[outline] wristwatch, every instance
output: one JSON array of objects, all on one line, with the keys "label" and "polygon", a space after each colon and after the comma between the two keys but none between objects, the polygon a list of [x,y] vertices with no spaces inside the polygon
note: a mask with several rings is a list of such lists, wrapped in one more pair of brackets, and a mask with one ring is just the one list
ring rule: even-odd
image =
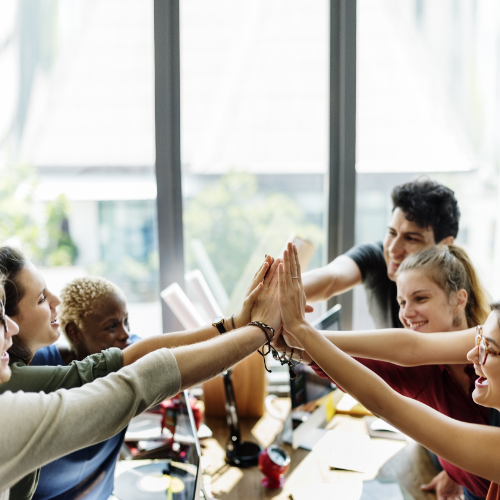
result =
[{"label": "wristwatch", "polygon": [[217,316],[213,321],[212,326],[216,327],[220,334],[224,334],[227,331],[224,324],[224,317],[220,316]]}]

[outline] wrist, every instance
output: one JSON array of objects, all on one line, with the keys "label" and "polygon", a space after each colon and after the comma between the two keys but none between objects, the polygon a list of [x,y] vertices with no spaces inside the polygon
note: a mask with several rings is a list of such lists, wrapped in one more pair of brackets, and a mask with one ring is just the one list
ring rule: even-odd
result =
[{"label": "wrist", "polygon": [[243,326],[238,320],[236,314],[232,314],[232,315],[225,318],[225,323],[226,329],[228,332],[240,328]]},{"label": "wrist", "polygon": [[311,327],[308,323],[300,323],[291,327],[290,328],[286,327],[287,331],[299,342],[303,347],[303,343],[302,340],[306,338],[307,338],[309,332]]}]

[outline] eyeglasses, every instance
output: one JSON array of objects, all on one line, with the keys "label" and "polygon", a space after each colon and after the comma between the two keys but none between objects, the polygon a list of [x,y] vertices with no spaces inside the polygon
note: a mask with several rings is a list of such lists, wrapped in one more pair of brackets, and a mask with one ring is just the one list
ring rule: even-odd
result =
[{"label": "eyeglasses", "polygon": [[476,344],[478,347],[478,361],[480,365],[484,365],[486,361],[488,354],[496,356],[500,356],[500,352],[495,351],[492,349],[490,347],[487,340],[483,337],[483,326],[479,325],[476,328]]},{"label": "eyeglasses", "polygon": [[8,333],[8,329],[6,319],[4,302],[2,301],[0,301],[0,314],[1,312],[0,321],[4,327],[4,331]]}]

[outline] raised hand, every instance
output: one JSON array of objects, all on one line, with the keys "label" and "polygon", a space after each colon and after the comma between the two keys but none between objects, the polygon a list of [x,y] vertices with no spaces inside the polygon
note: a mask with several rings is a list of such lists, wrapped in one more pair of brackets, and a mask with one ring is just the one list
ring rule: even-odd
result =
[{"label": "raised hand", "polygon": [[[251,312],[253,307],[257,300],[257,299],[263,288],[264,279],[268,271],[274,262],[274,258],[270,256],[266,256],[265,260],[254,276],[245,294],[243,303],[237,312],[235,313],[233,318],[236,328],[240,328],[248,324],[251,320]],[[232,328],[232,321],[227,319],[225,321],[226,326],[230,329]]]},{"label": "raised hand", "polygon": [[284,253],[284,263],[279,265],[279,300],[283,325],[283,329],[289,334],[295,337],[294,333],[308,323],[305,318],[306,298],[302,284],[300,264],[296,247],[290,243]]},{"label": "raised hand", "polygon": [[279,329],[281,324],[281,318],[278,287],[278,274],[277,269],[282,260],[276,259],[270,268],[261,286],[262,288],[257,298],[251,311],[251,321],[259,321],[268,325],[275,329],[276,333]]}]

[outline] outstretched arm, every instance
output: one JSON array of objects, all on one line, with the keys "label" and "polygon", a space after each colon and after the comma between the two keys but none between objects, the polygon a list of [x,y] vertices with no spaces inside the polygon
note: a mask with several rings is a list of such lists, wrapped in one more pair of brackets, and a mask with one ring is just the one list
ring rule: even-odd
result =
[{"label": "outstretched arm", "polygon": [[[461,364],[468,363],[467,354],[475,345],[475,327],[464,331],[425,334],[406,329],[390,329],[366,331],[319,331],[321,335],[346,353],[355,357],[385,361],[402,366],[413,366],[443,364]],[[295,347],[294,359],[300,359],[299,349],[303,349],[302,358],[303,363],[311,363],[312,359],[299,340],[287,331],[283,331],[283,335],[275,341],[274,346],[277,350],[282,352],[288,347]]]},{"label": "outstretched arm", "polygon": [[326,266],[304,273],[302,278],[305,293],[309,302],[315,302],[329,299],[333,296],[346,292],[362,282],[362,277],[360,269],[354,261],[349,256],[341,255]]},{"label": "outstretched arm", "polygon": [[402,396],[394,391],[379,377],[335,346],[306,322],[304,315],[305,296],[300,279],[292,280],[292,276],[300,276],[300,266],[296,252],[290,245],[284,257],[284,266],[280,264],[280,302],[283,324],[287,331],[293,331],[294,335],[321,368],[345,390],[371,411],[446,460],[463,469],[496,482],[500,482],[500,430],[492,427],[461,422],[447,417],[419,402]]},{"label": "outstretched arm", "polygon": [[[127,366],[148,353],[161,348],[172,348],[194,344],[218,337],[220,334],[216,327],[211,324],[202,327],[190,330],[163,334],[150,337],[139,341],[135,343],[123,350],[123,365]],[[264,262],[255,275],[246,293],[244,301],[240,309],[235,313],[234,317],[235,327],[240,328],[248,324],[251,315],[251,311],[262,289],[260,284],[263,283],[267,272],[274,265],[273,270],[277,265],[272,257],[267,256]],[[225,324],[229,331],[233,328],[231,319],[226,319]]]},{"label": "outstretched arm", "polygon": [[475,328],[462,331],[426,334],[404,329],[393,329],[355,332],[335,332],[327,331],[321,332],[327,339],[349,355],[362,358],[374,359],[391,362],[403,366],[412,366],[442,364],[460,364],[467,363],[467,353],[475,346]]}]

